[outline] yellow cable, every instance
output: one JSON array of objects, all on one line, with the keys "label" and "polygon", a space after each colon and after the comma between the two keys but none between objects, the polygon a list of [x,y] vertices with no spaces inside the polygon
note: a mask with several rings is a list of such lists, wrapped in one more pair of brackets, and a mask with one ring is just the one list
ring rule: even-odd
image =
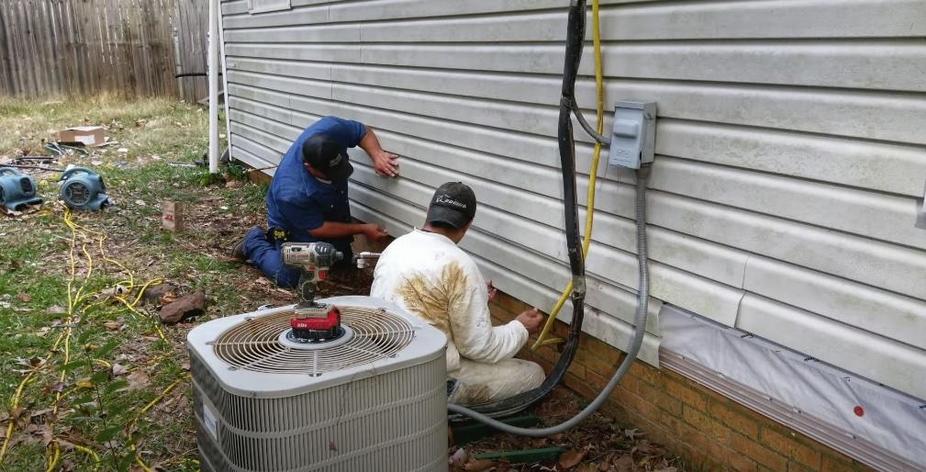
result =
[{"label": "yellow cable", "polygon": [[[132,313],[142,317],[145,316],[135,308],[140,301],[146,289],[151,285],[155,283],[161,283],[161,279],[156,278],[148,281],[141,287],[138,294],[132,303],[129,303],[125,298],[117,296],[115,298],[128,308]],[[155,329],[162,340],[167,341],[166,337],[158,324],[155,324]]]},{"label": "yellow cable", "polygon": [[57,441],[53,442],[54,446],[54,451],[53,456],[46,469],[46,472],[50,472],[54,470],[58,463],[60,458],[61,453],[60,448]]},{"label": "yellow cable", "polygon": [[[70,209],[65,209],[63,220],[71,232],[69,255],[69,277],[67,285],[67,314],[65,331],[57,338],[49,353],[42,362],[27,374],[19,384],[10,402],[11,411],[15,410],[21,401],[25,387],[33,379],[40,369],[46,366],[59,345],[64,341],[64,366],[70,362],[70,339],[73,333],[73,324],[77,308],[93,294],[83,293],[94,270],[94,260],[87,248],[88,235],[97,235],[101,257],[107,262],[117,267],[128,275],[128,280],[120,281],[117,286],[126,284],[129,292],[135,288],[134,274],[122,263],[107,256],[104,246],[106,236],[99,232],[82,227],[73,220],[73,214]],[[78,235],[81,235],[80,249],[86,261],[87,271],[83,278],[84,282],[75,292],[74,285],[77,274],[77,264],[76,249],[78,245]],[[159,283],[162,279],[152,279],[143,285],[131,303],[120,295],[115,297],[133,313],[140,314],[136,308],[147,288],[154,283]],[[15,421],[10,419],[6,428],[3,442],[0,448],[0,464],[5,457],[14,431]],[[59,440],[52,440],[53,447],[46,470],[51,471],[55,469],[60,461],[61,453]],[[139,414],[143,414],[161,400],[184,379],[180,379],[169,386],[158,397],[143,408]],[[96,463],[100,462],[99,454],[84,446],[74,445],[75,449],[92,457]],[[154,472],[142,460],[133,443],[132,448],[137,463],[143,470]],[[53,411],[57,413],[62,393],[57,391]],[[166,341],[162,330],[156,326],[159,336]],[[63,382],[67,374],[62,371],[59,381]],[[100,363],[109,364],[103,360],[94,360]],[[85,308],[99,304],[93,304]]]},{"label": "yellow cable", "polygon": [[[595,64],[597,133],[602,134],[604,123],[603,119],[604,113],[604,92],[599,11],[599,0],[593,0],[592,5],[593,33],[593,40]],[[597,174],[601,153],[601,144],[596,142],[590,167],[587,194],[586,216],[582,248],[583,258],[587,258],[590,246],[593,228]],[[538,338],[530,349],[535,350],[543,345],[550,344],[546,339],[558,315],[574,290],[573,283],[571,280],[564,289],[560,297],[552,309]]]},{"label": "yellow cable", "polygon": [[133,423],[137,421],[141,416],[145,414],[153,407],[162,400],[175,388],[181,383],[189,378],[189,374],[186,374],[171,384],[162,391],[160,395],[151,401],[142,408],[139,413],[133,421]]},{"label": "yellow cable", "polygon": [[83,446],[76,444],[71,443],[74,449],[84,453],[92,457],[95,463],[99,463],[100,459],[99,455],[93,450]]},{"label": "yellow cable", "polygon": [[[144,415],[154,406],[164,399],[167,395],[183,381],[189,378],[189,373],[174,382],[167,387],[154,399],[144,406],[128,425],[129,429]],[[136,463],[140,467],[147,472],[155,472],[147,466],[141,457],[134,442],[130,442],[130,448],[134,454]]]},{"label": "yellow cable", "polygon": [[[57,348],[64,336],[63,332],[57,339],[53,345],[48,356],[45,357],[43,361],[30,371],[26,377],[20,382],[10,401],[10,409],[11,413],[17,408],[21,399],[25,387],[38,371],[47,364],[53,353]],[[1,464],[8,449],[8,446],[11,439],[15,423],[15,420],[11,417],[8,422],[3,444],[0,447],[0,462]]]}]

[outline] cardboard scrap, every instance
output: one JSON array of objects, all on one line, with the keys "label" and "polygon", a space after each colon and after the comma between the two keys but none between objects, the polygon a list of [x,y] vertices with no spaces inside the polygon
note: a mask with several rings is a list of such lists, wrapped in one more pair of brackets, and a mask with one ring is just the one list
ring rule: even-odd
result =
[{"label": "cardboard scrap", "polygon": [[81,144],[88,147],[98,147],[106,144],[105,133],[105,129],[101,126],[79,126],[64,129],[58,132],[56,136],[57,141],[61,143],[70,143]]}]

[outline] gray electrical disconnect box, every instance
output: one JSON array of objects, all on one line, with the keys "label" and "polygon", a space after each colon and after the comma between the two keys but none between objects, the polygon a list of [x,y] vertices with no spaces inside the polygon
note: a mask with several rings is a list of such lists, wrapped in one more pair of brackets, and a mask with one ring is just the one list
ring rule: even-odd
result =
[{"label": "gray electrical disconnect box", "polygon": [[634,169],[639,169],[641,165],[651,163],[654,158],[656,103],[651,102],[618,101],[615,106],[615,116],[610,146],[609,164]]}]

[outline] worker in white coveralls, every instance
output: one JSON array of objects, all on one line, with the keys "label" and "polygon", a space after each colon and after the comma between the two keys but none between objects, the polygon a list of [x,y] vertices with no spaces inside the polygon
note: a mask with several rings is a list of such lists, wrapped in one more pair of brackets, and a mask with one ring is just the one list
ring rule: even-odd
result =
[{"label": "worker in white coveralls", "polygon": [[467,405],[475,405],[507,398],[540,386],[545,377],[543,369],[536,363],[513,357],[525,344],[530,334],[538,330],[544,318],[536,309],[525,311],[508,324],[492,327],[488,305],[492,288],[485,281],[473,259],[457,246],[469,228],[476,213],[476,199],[472,189],[461,183],[446,183],[437,189],[431,201],[424,226],[398,238],[387,247],[376,265],[371,295],[392,301],[441,330],[448,336],[447,362],[449,402]]}]

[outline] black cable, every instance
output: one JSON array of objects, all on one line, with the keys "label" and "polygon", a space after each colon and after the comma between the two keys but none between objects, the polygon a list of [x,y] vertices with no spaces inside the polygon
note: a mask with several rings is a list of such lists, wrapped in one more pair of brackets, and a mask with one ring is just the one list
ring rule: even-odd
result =
[{"label": "black cable", "polygon": [[[564,69],[560,106],[558,133],[558,141],[562,172],[564,195],[565,227],[567,246],[574,289],[572,295],[573,315],[570,325],[570,331],[557,362],[543,383],[537,388],[500,401],[471,407],[471,410],[493,418],[508,416],[524,410],[543,398],[561,382],[574,358],[578,347],[584,315],[584,301],[586,289],[584,260],[579,232],[575,158],[575,144],[571,117],[574,100],[575,84],[581,59],[586,23],[586,0],[573,0],[569,8]],[[459,415],[453,415],[450,419],[461,419]]]}]

